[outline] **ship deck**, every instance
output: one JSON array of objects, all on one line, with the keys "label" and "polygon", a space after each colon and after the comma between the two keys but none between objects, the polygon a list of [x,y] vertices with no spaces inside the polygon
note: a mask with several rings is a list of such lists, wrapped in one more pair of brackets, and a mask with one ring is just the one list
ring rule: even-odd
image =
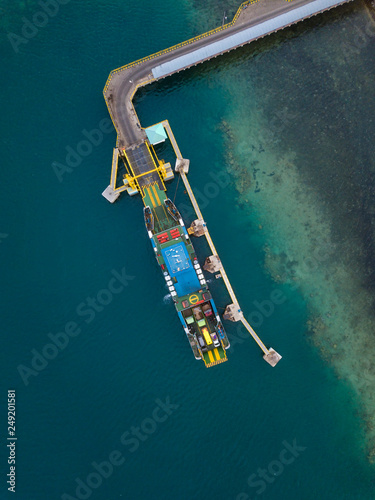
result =
[{"label": "ship deck", "polygon": [[[195,251],[185,228],[176,222],[179,216],[178,212],[173,218],[165,205],[166,193],[160,189],[159,184],[154,183],[143,186],[143,201],[145,206],[150,208],[154,218],[154,228],[152,232],[152,239],[155,250],[157,262],[168,277],[170,292],[175,294],[174,298],[175,306],[196,359],[202,359],[207,368],[226,361],[225,345],[229,347],[224,331],[219,334],[216,308],[211,303],[212,296],[208,289],[205,281],[201,281],[193,264],[197,263]],[[204,340],[203,329],[209,335],[207,344]],[[200,318],[196,317],[199,309]],[[199,339],[204,344],[199,346]],[[215,341],[210,335],[215,335]],[[188,327],[185,322],[189,319]],[[214,342],[221,343],[215,346]]]}]

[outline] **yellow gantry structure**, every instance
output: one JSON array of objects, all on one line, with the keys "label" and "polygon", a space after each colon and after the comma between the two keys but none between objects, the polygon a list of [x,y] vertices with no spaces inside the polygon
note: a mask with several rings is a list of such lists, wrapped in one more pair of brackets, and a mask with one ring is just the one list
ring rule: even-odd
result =
[{"label": "yellow gantry structure", "polygon": [[[149,152],[153,162],[153,168],[137,175],[133,170],[131,162],[125,149],[119,150],[118,148],[114,148],[113,153],[111,176],[111,181],[110,185],[112,188],[114,193],[119,193],[130,188],[134,192],[138,192],[142,194],[143,192],[142,188],[139,182],[142,178],[153,173],[158,173],[163,189],[165,190],[164,180],[168,178],[168,173],[164,160],[158,160],[158,165],[155,160],[156,154],[152,145],[151,146],[146,143]],[[118,167],[120,157],[123,161],[127,173],[123,175],[124,185],[117,187]]]}]

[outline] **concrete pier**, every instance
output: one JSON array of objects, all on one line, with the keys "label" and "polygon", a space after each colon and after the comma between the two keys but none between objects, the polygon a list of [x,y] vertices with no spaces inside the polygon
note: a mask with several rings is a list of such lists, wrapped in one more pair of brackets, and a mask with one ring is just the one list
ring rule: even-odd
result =
[{"label": "concrete pier", "polygon": [[111,172],[111,177],[110,186],[111,186],[113,190],[115,190],[116,184],[117,171],[118,167],[118,163],[119,151],[117,147],[113,149],[112,165]]},{"label": "concrete pier", "polygon": [[213,58],[301,21],[305,19],[346,3],[353,0],[249,0],[242,3],[232,22],[191,39],[114,70],[110,73],[103,92],[108,109],[117,132],[117,147],[126,148],[132,145],[141,143],[146,140],[146,134],[140,123],[132,102],[135,94],[139,88],[157,80],[181,71]]},{"label": "concrete pier", "polygon": [[[313,16],[353,0],[248,0],[242,3],[233,20],[229,23],[196,37],[112,71],[109,76],[103,91],[107,107],[117,132],[117,140],[113,155],[110,186],[102,193],[110,203],[115,201],[121,191],[127,190],[129,194],[136,194],[152,182],[160,182],[163,188],[163,179],[171,178],[170,167],[157,165],[149,147],[146,134],[140,123],[133,105],[133,98],[139,88],[208,60]],[[188,231],[192,234],[205,236],[213,254],[205,264],[210,272],[220,272],[232,301],[227,307],[224,316],[233,321],[241,321],[264,353],[264,359],[274,367],[282,357],[273,349],[266,347],[244,317],[229,280],[214,245],[186,176],[189,170],[189,161],[183,158],[168,122],[166,119],[162,124],[167,132],[177,158],[175,171],[179,172],[198,218]],[[124,155],[130,171],[125,177],[123,186],[116,188],[117,171],[119,155]],[[165,175],[160,176],[163,171]]]}]

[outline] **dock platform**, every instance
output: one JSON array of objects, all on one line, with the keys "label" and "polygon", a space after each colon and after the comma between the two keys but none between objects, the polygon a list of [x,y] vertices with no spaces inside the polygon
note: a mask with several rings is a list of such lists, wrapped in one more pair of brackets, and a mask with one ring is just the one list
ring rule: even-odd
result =
[{"label": "dock platform", "polygon": [[[139,88],[216,57],[325,11],[347,3],[353,0],[247,0],[242,3],[231,22],[191,39],[116,69],[110,73],[103,91],[106,104],[117,133],[116,147],[113,152],[110,184],[102,194],[112,204],[123,190],[131,195],[139,193],[156,207],[158,202],[154,197],[156,186],[160,192],[165,190],[164,181],[174,177],[171,168],[158,160],[149,141],[145,130],[141,125],[133,104],[133,98]],[[169,137],[177,159],[175,170],[180,174],[196,214],[196,229],[205,236],[212,253],[213,260],[220,264],[219,273],[224,282],[232,301],[228,306],[224,316],[233,321],[241,321],[263,352],[263,357],[271,366],[275,366],[282,357],[273,349],[267,348],[245,318],[203,218],[201,211],[186,176],[189,169],[189,160],[183,158],[168,121],[161,122]],[[118,167],[120,159],[124,164],[127,172],[123,177],[123,185],[117,187]],[[220,361],[212,357],[209,361],[214,364]]]}]

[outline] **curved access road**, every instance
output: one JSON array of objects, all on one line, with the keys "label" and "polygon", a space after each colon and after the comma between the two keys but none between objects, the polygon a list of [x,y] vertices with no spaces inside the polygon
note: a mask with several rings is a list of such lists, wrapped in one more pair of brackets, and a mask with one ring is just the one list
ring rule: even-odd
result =
[{"label": "curved access road", "polygon": [[128,148],[144,142],[146,135],[140,124],[132,103],[134,95],[138,88],[147,84],[205,61],[283,28],[324,11],[353,0],[251,0],[242,4],[233,22],[214,32],[202,36],[129,65],[111,72],[104,90],[104,95],[110,114],[118,134],[117,143],[118,148]]}]

